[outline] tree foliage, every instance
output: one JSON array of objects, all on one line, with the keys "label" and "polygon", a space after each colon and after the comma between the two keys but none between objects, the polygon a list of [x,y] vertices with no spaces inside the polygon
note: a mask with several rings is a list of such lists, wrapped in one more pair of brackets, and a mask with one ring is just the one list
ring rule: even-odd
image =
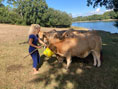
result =
[{"label": "tree foliage", "polygon": [[16,24],[20,24],[22,21],[21,17],[15,12],[9,9],[11,8],[8,6],[6,7],[0,7],[0,23],[7,23]]},{"label": "tree foliage", "polygon": [[73,21],[87,21],[96,20],[100,20],[113,19],[118,19],[118,12],[110,11],[109,12],[105,12],[105,13],[101,15],[97,15],[97,14],[89,16],[84,16],[86,17],[79,16],[75,18],[73,18]]},{"label": "tree foliage", "polygon": [[41,22],[43,17],[45,13],[48,8],[47,3],[46,5],[45,0],[17,0],[11,3],[14,4],[16,8],[16,12],[21,16],[24,22],[23,24],[25,24],[29,25],[33,23],[41,23],[43,26],[42,22]]},{"label": "tree foliage", "polygon": [[4,6],[2,2],[5,0],[0,0],[0,7],[3,7]]},{"label": "tree foliage", "polygon": [[[58,10],[54,10],[53,8],[49,8],[46,14],[47,18],[46,16],[46,20],[48,21],[46,24],[46,26],[59,27],[69,27],[72,23],[72,16],[67,14],[66,12],[62,12]],[[52,15],[52,13],[53,13],[53,14]]]},{"label": "tree foliage", "polygon": [[108,9],[115,9],[113,10],[118,11],[118,0],[87,0],[87,4],[88,6],[92,5],[94,8],[98,6],[99,5],[100,6],[104,6]]},{"label": "tree foliage", "polygon": [[41,26],[56,27],[69,27],[71,24],[72,20],[72,16],[66,13],[67,12],[58,11],[60,10],[55,10],[52,8],[48,8],[48,5],[47,5],[45,0],[8,0],[8,2],[12,8],[10,9],[5,6],[3,9],[1,5],[0,10],[0,22],[3,23],[21,24],[25,25],[36,24],[40,24]]}]

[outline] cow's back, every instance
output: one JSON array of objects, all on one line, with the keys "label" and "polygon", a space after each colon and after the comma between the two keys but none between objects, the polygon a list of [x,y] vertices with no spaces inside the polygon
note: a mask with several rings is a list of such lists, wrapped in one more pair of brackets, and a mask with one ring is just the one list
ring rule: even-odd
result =
[{"label": "cow's back", "polygon": [[88,34],[90,35],[84,34],[79,34],[76,38],[75,36],[76,41],[75,39],[76,43],[75,41],[76,45],[72,48],[71,47],[71,52],[72,56],[84,56],[82,55],[86,56],[83,54],[87,54],[86,55],[93,51],[100,51],[101,49],[102,44],[101,39],[101,37],[97,35],[93,34]]}]

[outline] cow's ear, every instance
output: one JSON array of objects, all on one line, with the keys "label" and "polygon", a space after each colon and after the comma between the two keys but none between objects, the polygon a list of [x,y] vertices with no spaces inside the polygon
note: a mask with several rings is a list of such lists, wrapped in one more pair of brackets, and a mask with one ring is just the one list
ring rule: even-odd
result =
[{"label": "cow's ear", "polygon": [[58,32],[54,29],[50,31],[49,32],[53,33]]},{"label": "cow's ear", "polygon": [[55,37],[56,38],[60,40],[63,40],[65,38],[60,34],[56,34]]},{"label": "cow's ear", "polygon": [[63,38],[66,34],[66,32],[65,32],[62,34]]},{"label": "cow's ear", "polygon": [[54,37],[54,38],[58,38],[58,37],[57,33]]},{"label": "cow's ear", "polygon": [[46,37],[47,33],[46,31],[45,33],[44,31],[43,36]]},{"label": "cow's ear", "polygon": [[51,30],[55,32],[56,32],[56,29]]},{"label": "cow's ear", "polygon": [[60,38],[60,34],[55,33],[55,38]]}]

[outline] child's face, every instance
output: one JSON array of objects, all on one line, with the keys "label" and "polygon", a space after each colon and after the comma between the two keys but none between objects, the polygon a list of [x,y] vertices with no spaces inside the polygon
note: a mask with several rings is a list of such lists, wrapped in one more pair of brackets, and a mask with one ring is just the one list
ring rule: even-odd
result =
[{"label": "child's face", "polygon": [[38,34],[40,32],[40,28],[38,28],[37,31]]}]

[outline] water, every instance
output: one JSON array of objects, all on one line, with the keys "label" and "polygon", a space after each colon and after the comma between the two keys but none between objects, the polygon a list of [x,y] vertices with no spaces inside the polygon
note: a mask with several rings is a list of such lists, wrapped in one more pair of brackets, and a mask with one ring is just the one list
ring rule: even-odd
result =
[{"label": "water", "polygon": [[108,22],[104,21],[98,21],[96,22],[74,22],[73,21],[72,26],[80,27],[84,27],[89,29],[100,30],[101,30],[113,33],[118,33],[118,21],[106,21]]}]

